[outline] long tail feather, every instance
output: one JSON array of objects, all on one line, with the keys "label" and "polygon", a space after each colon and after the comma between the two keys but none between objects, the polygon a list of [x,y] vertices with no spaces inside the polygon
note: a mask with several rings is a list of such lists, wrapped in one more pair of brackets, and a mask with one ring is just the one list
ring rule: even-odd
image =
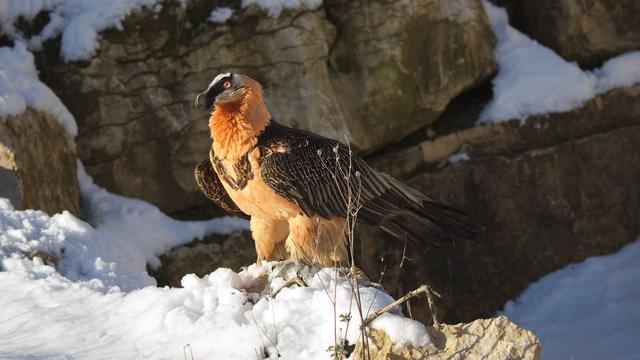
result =
[{"label": "long tail feather", "polygon": [[417,243],[436,247],[440,247],[444,244],[458,241],[472,239],[480,232],[480,228],[476,225],[469,222],[467,215],[460,211],[452,208],[445,205],[425,200],[417,207],[409,208],[393,214],[381,223],[379,229],[397,239],[408,239]]}]

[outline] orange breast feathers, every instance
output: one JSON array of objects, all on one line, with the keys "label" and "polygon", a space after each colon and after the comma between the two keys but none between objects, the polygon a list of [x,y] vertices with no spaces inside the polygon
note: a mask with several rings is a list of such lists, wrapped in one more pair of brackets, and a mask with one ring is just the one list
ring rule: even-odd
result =
[{"label": "orange breast feathers", "polygon": [[247,85],[241,99],[237,101],[216,104],[209,121],[210,131],[216,156],[222,160],[236,160],[256,146],[257,137],[269,123],[271,116],[265,105],[261,85],[248,77],[243,81]]}]

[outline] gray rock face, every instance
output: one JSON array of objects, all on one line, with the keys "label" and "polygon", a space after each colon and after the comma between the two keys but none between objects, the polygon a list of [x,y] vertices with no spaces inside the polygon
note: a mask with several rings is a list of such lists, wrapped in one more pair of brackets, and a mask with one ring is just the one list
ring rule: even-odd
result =
[{"label": "gray rock face", "polygon": [[331,80],[353,142],[357,148],[367,150],[398,140],[434,122],[450,100],[464,90],[489,77],[496,69],[493,57],[494,36],[480,2],[473,0],[439,1],[429,0],[410,0],[379,2],[334,0],[327,3],[327,16],[337,26],[338,35],[330,56]]},{"label": "gray rock face", "polygon": [[451,98],[495,72],[492,50],[493,36],[478,0],[435,1],[431,0],[407,1],[357,4],[346,1],[332,1],[317,10],[292,10],[273,20],[254,6],[240,11],[225,24],[217,25],[204,21],[212,4],[197,2],[186,11],[168,4],[155,19],[146,12],[131,15],[124,23],[125,31],[107,31],[104,35],[98,56],[88,62],[66,64],[54,61],[40,62],[47,81],[78,120],[80,130],[77,139],[80,159],[99,185],[117,193],[146,200],[173,214],[209,206],[197,189],[192,173],[196,163],[207,156],[210,140],[207,130],[208,113],[194,110],[192,104],[196,93],[202,90],[216,73],[226,71],[246,73],[263,83],[273,116],[281,122],[341,140],[348,134],[357,149],[367,151],[400,139],[433,122]]},{"label": "gray rock face", "polygon": [[537,1],[497,0],[508,9],[511,23],[525,33],[554,50],[567,60],[576,61],[582,65],[587,67],[596,65],[608,58],[624,52],[640,49],[640,2],[633,0],[620,0],[616,1],[604,0],[543,0]]},{"label": "gray rock face", "polygon": [[[392,160],[414,153],[410,166],[395,166],[394,160],[374,162],[377,166],[409,179],[409,184],[442,202],[467,211],[476,222],[485,228],[484,233],[476,240],[439,250],[409,247],[402,270],[396,266],[402,257],[403,246],[372,237],[363,239],[363,270],[370,274],[379,273],[381,265],[378,260],[384,255],[387,266],[383,283],[390,292],[396,286],[398,295],[413,288],[426,280],[445,296],[439,302],[438,315],[446,322],[457,322],[490,316],[508,300],[514,298],[532,282],[555,270],[588,257],[613,252],[635,239],[640,230],[640,189],[635,185],[640,174],[640,148],[636,145],[640,139],[640,85],[604,95],[571,112],[532,118],[524,125],[514,122],[474,127],[430,140],[390,156]],[[447,164],[447,156],[460,151],[467,152],[470,161]],[[414,314],[426,313],[421,303],[415,303]]]},{"label": "gray rock face", "polygon": [[67,210],[77,216],[79,215],[79,192],[77,180],[76,153],[74,142],[68,135],[64,127],[57,122],[52,116],[47,114],[29,110],[22,114],[0,119],[0,180],[2,184],[0,188],[0,195],[8,197],[17,209],[34,209],[46,211],[51,215]]}]

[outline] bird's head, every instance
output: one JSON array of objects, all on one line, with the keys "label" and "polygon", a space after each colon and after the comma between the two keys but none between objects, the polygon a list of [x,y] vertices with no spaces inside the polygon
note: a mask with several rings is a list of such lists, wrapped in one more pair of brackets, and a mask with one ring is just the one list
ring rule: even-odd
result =
[{"label": "bird's head", "polygon": [[229,105],[240,104],[249,94],[262,95],[262,89],[259,83],[245,75],[230,73],[222,73],[215,76],[204,91],[198,94],[195,100],[195,108],[206,108],[213,111],[215,105]]},{"label": "bird's head", "polygon": [[209,127],[211,136],[214,141],[215,154],[222,159],[227,158],[237,159],[255,146],[256,138],[271,121],[271,115],[266,105],[261,85],[256,81],[245,75],[230,73],[223,73],[215,76],[206,89],[195,98],[195,108],[207,108],[211,113],[209,120]]}]

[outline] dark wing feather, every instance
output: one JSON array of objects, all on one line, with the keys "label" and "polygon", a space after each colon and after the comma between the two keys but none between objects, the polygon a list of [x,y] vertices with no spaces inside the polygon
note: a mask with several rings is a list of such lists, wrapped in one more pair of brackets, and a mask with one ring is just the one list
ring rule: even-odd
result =
[{"label": "dark wing feather", "polygon": [[394,179],[369,167],[360,157],[343,144],[308,132],[294,129],[272,122],[259,137],[258,144],[261,156],[261,174],[265,183],[279,195],[297,204],[308,217],[317,215],[327,219],[335,216],[344,217],[358,210],[357,221],[371,225],[378,225],[379,229],[397,238],[408,238],[412,240],[437,246],[442,241],[456,239],[471,238],[474,232],[474,227],[466,222],[466,215],[454,209],[431,201],[424,195],[406,186]]},{"label": "dark wing feather", "polygon": [[231,216],[237,216],[245,219],[249,219],[248,215],[241,211],[228,195],[216,173],[214,171],[209,160],[204,160],[197,165],[194,172],[197,184],[207,198],[215,203]]}]

